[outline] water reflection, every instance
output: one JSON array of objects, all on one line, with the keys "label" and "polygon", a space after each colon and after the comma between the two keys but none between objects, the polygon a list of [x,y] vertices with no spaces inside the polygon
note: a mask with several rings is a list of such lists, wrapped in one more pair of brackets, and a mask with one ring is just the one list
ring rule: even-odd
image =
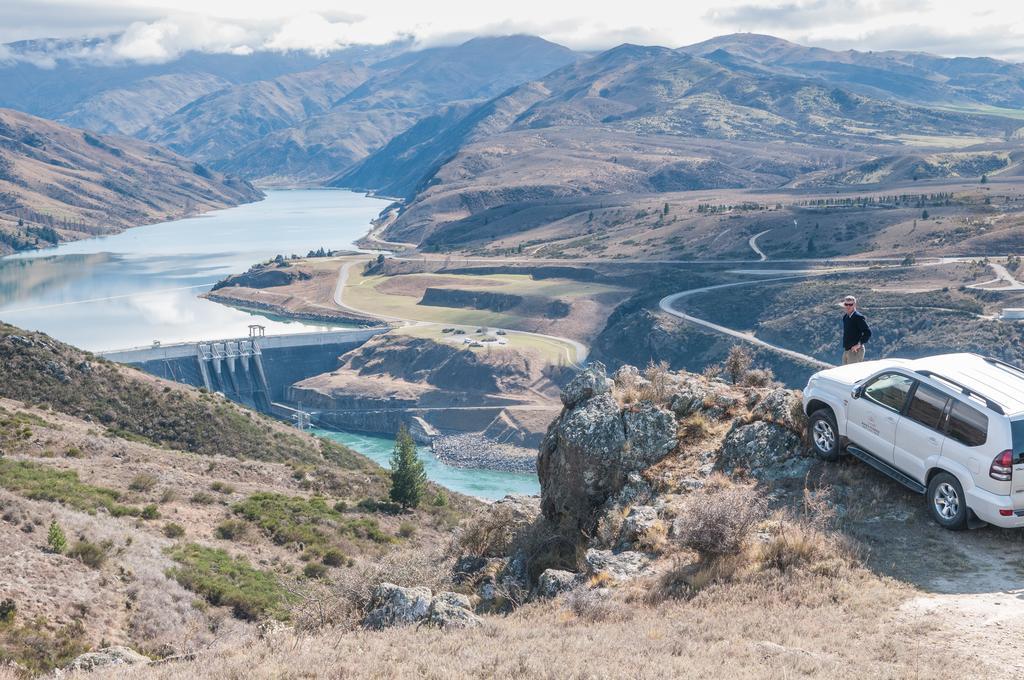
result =
[{"label": "water reflection", "polygon": [[265,201],[187,219],[135,228],[118,235],[86,240],[0,259],[0,319],[16,325],[45,332],[91,351],[145,345],[157,340],[168,342],[244,335],[254,318],[272,333],[318,330],[327,326],[287,321],[214,303],[197,297],[220,278],[278,254],[302,254],[322,246],[329,249],[351,248],[386,202],[349,192],[318,190],[269,191]]}]

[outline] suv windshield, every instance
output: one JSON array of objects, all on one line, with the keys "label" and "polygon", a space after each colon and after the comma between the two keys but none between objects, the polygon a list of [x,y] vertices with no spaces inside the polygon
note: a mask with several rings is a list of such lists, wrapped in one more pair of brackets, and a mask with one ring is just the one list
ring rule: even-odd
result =
[{"label": "suv windshield", "polygon": [[1013,459],[1015,463],[1024,462],[1024,419],[1011,422]]}]

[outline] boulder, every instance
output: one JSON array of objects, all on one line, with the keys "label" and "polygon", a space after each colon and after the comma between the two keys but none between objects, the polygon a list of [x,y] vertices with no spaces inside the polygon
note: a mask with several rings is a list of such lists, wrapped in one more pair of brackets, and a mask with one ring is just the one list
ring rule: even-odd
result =
[{"label": "boulder", "polygon": [[628,451],[635,460],[635,470],[644,469],[661,460],[676,445],[676,421],[672,414],[655,406],[649,402],[643,402],[626,410],[622,415]]},{"label": "boulder", "polygon": [[590,549],[586,552],[585,561],[590,574],[606,573],[615,581],[626,581],[631,580],[646,573],[653,561],[652,557],[645,553],[634,551],[624,551],[616,552],[609,550]]},{"label": "boulder", "polygon": [[482,620],[472,612],[472,606],[468,596],[452,592],[441,592],[434,596],[430,604],[426,620],[428,624],[441,628],[468,628],[481,626]]},{"label": "boulder", "polygon": [[772,391],[761,400],[753,409],[751,413],[753,419],[772,422],[787,428],[798,434],[802,435],[806,428],[807,420],[802,408],[802,402],[799,392],[780,388]]},{"label": "boulder", "polygon": [[626,364],[616,370],[612,377],[614,382],[617,387],[622,388],[633,385],[641,379],[639,368]]},{"label": "boulder", "polygon": [[789,476],[788,472],[795,472],[789,463],[803,458],[805,451],[801,437],[789,429],[780,425],[763,421],[754,421],[750,423],[736,421],[725,437],[715,468],[724,472],[731,473],[743,468],[755,477],[766,478]]},{"label": "boulder", "polygon": [[405,588],[389,583],[382,583],[375,588],[371,596],[369,613],[365,617],[361,625],[369,629],[378,629],[415,623],[424,619],[428,616],[432,602],[431,590],[424,587]]},{"label": "boulder", "polygon": [[598,395],[610,392],[614,382],[607,377],[605,366],[599,362],[594,362],[574,377],[562,391],[560,396],[563,404],[568,408],[572,408],[581,403]]},{"label": "boulder", "polygon": [[682,419],[702,409],[709,392],[707,388],[695,380],[686,380],[681,386],[669,399],[669,406],[678,418]]},{"label": "boulder", "polygon": [[672,414],[646,401],[622,410],[610,392],[604,391],[565,409],[551,425],[541,446],[538,461],[538,474],[541,484],[541,508],[546,518],[562,529],[572,533],[592,536],[602,506],[622,489],[631,474],[641,472],[662,459],[674,448],[676,439],[676,421]]},{"label": "boulder", "polygon": [[461,583],[471,579],[482,570],[488,563],[488,559],[483,557],[466,555],[459,557],[454,566],[452,572],[452,580],[456,583]]},{"label": "boulder", "polygon": [[555,569],[546,569],[539,577],[537,589],[537,593],[540,597],[551,598],[568,591],[572,589],[580,582],[579,575],[572,572]]},{"label": "boulder", "polygon": [[652,506],[637,506],[630,509],[623,523],[620,538],[621,544],[631,544],[646,534],[648,530],[655,526],[659,522],[658,511]]},{"label": "boulder", "polygon": [[68,670],[87,671],[107,667],[132,665],[149,663],[150,659],[139,653],[129,648],[121,646],[111,646],[80,655],[73,660],[67,667]]}]

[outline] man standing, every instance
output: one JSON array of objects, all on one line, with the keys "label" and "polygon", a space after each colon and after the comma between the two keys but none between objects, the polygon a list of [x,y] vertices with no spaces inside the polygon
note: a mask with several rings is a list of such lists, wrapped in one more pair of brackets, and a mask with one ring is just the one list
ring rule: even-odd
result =
[{"label": "man standing", "polygon": [[857,310],[857,302],[855,296],[849,295],[844,298],[843,305],[845,312],[843,318],[843,345],[844,351],[842,359],[843,365],[864,361],[865,350],[864,345],[872,335],[864,315]]}]

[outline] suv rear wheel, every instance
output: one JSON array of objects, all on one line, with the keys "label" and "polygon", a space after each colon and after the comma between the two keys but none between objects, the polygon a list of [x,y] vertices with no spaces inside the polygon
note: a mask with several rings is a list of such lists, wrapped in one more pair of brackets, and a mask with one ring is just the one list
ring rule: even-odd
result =
[{"label": "suv rear wheel", "polygon": [[841,456],[841,450],[839,437],[835,418],[831,410],[823,408],[816,411],[812,414],[809,423],[809,429],[813,447],[818,457],[827,461],[835,461]]},{"label": "suv rear wheel", "polygon": [[945,472],[939,472],[930,481],[926,495],[929,508],[934,519],[942,527],[953,530],[961,530],[967,527],[968,510],[962,486],[955,476]]}]

